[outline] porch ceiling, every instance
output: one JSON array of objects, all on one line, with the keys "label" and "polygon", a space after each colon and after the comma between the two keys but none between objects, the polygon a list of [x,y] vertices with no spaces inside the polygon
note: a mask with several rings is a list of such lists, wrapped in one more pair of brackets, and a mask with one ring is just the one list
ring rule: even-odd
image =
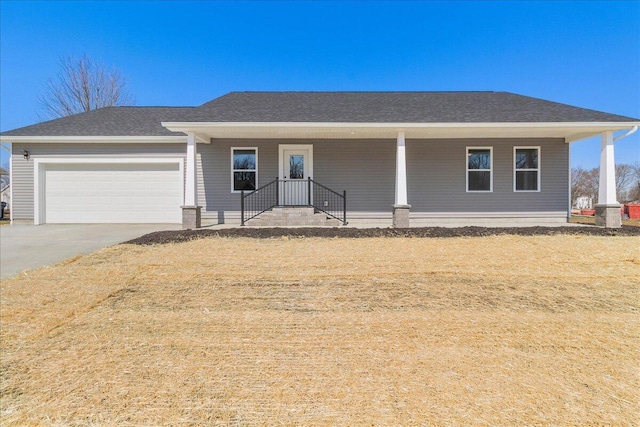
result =
[{"label": "porch ceiling", "polygon": [[380,139],[395,139],[399,131],[404,131],[406,139],[447,139],[470,138],[563,138],[567,143],[601,134],[606,131],[615,131],[629,129],[640,123],[634,122],[601,123],[597,122],[577,123],[278,123],[264,122],[258,123],[204,122],[163,122],[162,125],[173,132],[195,133],[199,140],[206,141],[213,139]]}]

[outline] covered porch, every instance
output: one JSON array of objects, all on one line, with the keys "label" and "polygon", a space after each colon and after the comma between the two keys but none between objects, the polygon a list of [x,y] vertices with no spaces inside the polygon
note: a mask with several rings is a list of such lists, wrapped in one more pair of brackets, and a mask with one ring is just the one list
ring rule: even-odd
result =
[{"label": "covered porch", "polygon": [[[169,130],[187,133],[183,228],[199,228],[202,224],[202,208],[206,203],[210,215],[217,210],[208,207],[222,199],[238,204],[237,223],[243,223],[242,192],[252,192],[253,188],[237,189],[232,187],[230,191],[213,191],[211,195],[202,195],[215,178],[225,178],[216,172],[207,171],[210,147],[222,143],[232,151],[236,144],[241,150],[254,143],[256,159],[270,159],[268,170],[270,181],[259,179],[259,166],[247,172],[255,173],[255,190],[273,181],[272,189],[278,188],[278,205],[296,205],[300,202],[280,202],[285,197],[307,197],[314,192],[306,190],[310,183],[319,182],[338,194],[346,192],[358,203],[344,205],[345,219],[353,209],[366,220],[369,211],[384,215],[371,215],[369,223],[384,226],[383,216],[390,221],[385,225],[401,228],[423,224],[420,219],[431,218],[437,223],[463,221],[470,218],[516,220],[518,212],[502,212],[497,216],[480,212],[457,213],[447,206],[424,206],[425,201],[417,187],[423,185],[414,179],[417,173],[416,159],[407,154],[407,144],[425,146],[434,141],[443,144],[476,141],[480,142],[516,140],[561,141],[565,145],[596,135],[602,136],[600,195],[598,203],[598,224],[607,227],[620,227],[619,205],[615,199],[615,170],[613,143],[631,132],[614,137],[614,132],[630,127],[608,123],[475,123],[401,124],[379,123],[374,124],[352,123],[163,123]],[[300,156],[299,150],[302,146],[310,147],[309,160],[304,161],[311,169],[300,175],[307,179],[285,189],[281,187],[289,178],[291,170],[285,173],[288,159],[285,150],[290,149],[292,156]],[[364,152],[352,156],[353,164],[338,169],[326,163],[326,155],[321,169],[312,163],[315,154],[332,152],[336,163],[340,163],[341,152],[348,153],[355,148]],[[347,183],[353,187],[360,172],[368,169],[371,173],[364,178],[378,177],[377,182],[368,182],[356,191],[347,191],[342,183]],[[218,223],[225,223],[225,215],[230,219],[233,209],[218,209]],[[567,216],[569,211],[569,196],[567,192],[563,209]],[[431,155],[430,161],[437,161],[438,153],[436,149]],[[567,182],[570,168],[567,160],[565,169]],[[216,220],[210,216],[204,221],[210,224]],[[543,218],[546,212],[533,214]],[[308,201],[301,206],[314,206]],[[361,150],[365,142],[370,148]],[[367,209],[359,210],[360,204]],[[368,207],[366,199],[372,201]],[[617,205],[618,219],[615,213]]]}]

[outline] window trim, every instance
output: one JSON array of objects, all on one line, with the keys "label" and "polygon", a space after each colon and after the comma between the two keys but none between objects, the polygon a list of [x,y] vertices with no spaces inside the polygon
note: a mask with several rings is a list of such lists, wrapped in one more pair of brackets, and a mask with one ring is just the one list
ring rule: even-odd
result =
[{"label": "window trim", "polygon": [[[258,181],[258,147],[240,147],[236,146],[234,147],[230,147],[230,179],[231,177],[230,185],[230,189],[232,194],[240,194],[243,190],[234,190],[234,172],[238,171],[242,171],[255,172],[255,189],[259,188]],[[255,169],[245,169],[239,170],[234,169],[234,150],[255,150]]]},{"label": "window trim", "polygon": [[[493,193],[493,177],[494,163],[493,146],[466,146],[465,165],[465,169],[466,193]],[[489,150],[490,158],[490,169],[469,169],[469,163],[468,161],[469,157],[469,150]],[[469,190],[469,171],[478,171],[476,172],[484,171],[488,171],[490,174],[490,190]]]},{"label": "window trim", "polygon": [[[541,191],[541,146],[513,146],[513,161],[512,165],[513,169],[513,192],[524,193],[533,193]],[[518,149],[536,149],[538,154],[537,161],[537,168],[533,168],[519,169],[516,168],[516,154]],[[516,186],[517,184],[516,177],[518,171],[527,172],[537,172],[537,190],[517,190]]]}]

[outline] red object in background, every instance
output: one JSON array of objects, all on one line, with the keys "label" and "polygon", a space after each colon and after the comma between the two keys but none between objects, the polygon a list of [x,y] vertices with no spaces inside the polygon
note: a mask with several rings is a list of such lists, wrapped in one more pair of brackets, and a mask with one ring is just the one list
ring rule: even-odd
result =
[{"label": "red object in background", "polygon": [[631,219],[640,219],[640,204],[626,204],[625,207],[625,212],[629,217]]},{"label": "red object in background", "polygon": [[582,209],[581,211],[581,215],[590,216],[594,216],[595,214],[595,210],[593,209]]}]

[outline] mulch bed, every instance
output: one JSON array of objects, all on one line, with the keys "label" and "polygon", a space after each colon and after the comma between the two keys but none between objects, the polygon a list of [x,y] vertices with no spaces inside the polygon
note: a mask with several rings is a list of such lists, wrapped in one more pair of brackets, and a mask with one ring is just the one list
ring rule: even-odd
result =
[{"label": "mulch bed", "polygon": [[246,228],[242,227],[218,230],[204,229],[154,232],[129,241],[124,243],[140,245],[147,245],[183,242],[210,237],[244,237],[264,239],[288,237],[295,238],[313,237],[328,238],[362,238],[385,237],[441,238],[456,237],[477,237],[502,235],[538,236],[561,235],[611,236],[640,236],[640,227],[624,226],[620,229],[608,229],[597,227],[538,227],[506,227],[498,228],[476,227],[459,227],[455,228],[437,227],[408,228],[404,229],[392,228]]}]

